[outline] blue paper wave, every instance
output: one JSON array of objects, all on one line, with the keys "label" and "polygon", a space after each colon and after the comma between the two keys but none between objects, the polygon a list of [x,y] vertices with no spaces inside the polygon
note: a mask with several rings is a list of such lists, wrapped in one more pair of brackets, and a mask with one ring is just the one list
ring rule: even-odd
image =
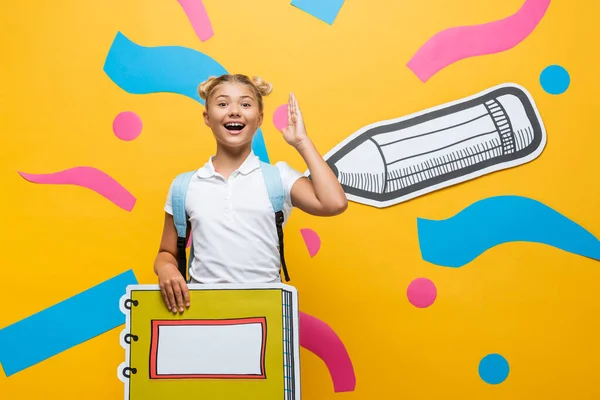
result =
[{"label": "blue paper wave", "polygon": [[119,308],[119,301],[126,292],[127,285],[137,284],[137,278],[131,269],[50,307],[40,311],[0,330],[0,363],[6,375],[10,376],[74,347],[125,323],[125,316]]},{"label": "blue paper wave", "polygon": [[452,217],[444,220],[433,220],[418,218],[417,222],[419,242],[423,259],[437,265],[449,267],[460,267],[470,262],[492,247],[509,242],[533,242],[548,245],[578,255],[598,260],[600,256],[600,241],[594,235],[578,224],[537,200],[518,196],[497,196],[478,201]]},{"label": "blue paper wave", "polygon": [[[114,39],[107,55],[103,69],[109,78],[124,91],[133,94],[171,93],[182,95],[204,104],[204,100],[200,98],[197,88],[200,83],[212,76],[217,76],[228,73],[226,69],[211,57],[192,49],[180,46],[165,46],[147,47],[136,44],[119,31]],[[259,127],[254,137],[252,145],[254,153],[264,162],[269,162],[268,154],[264,142],[262,131]]]}]

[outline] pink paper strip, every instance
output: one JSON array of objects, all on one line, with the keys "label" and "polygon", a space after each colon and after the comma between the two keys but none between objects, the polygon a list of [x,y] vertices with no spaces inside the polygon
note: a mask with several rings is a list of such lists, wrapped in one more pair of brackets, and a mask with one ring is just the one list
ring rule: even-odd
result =
[{"label": "pink paper strip", "polygon": [[457,61],[466,58],[501,52],[512,48],[529,36],[543,17],[550,4],[550,0],[526,0],[521,9],[511,16],[504,19],[479,25],[454,27],[441,31],[432,37],[418,50],[406,65],[424,82],[440,70]]},{"label": "pink paper strip", "polygon": [[22,177],[30,182],[42,184],[53,184],[57,185],[66,184],[74,185],[84,187],[94,191],[103,196],[118,206],[128,211],[132,210],[136,202],[136,198],[115,180],[104,172],[92,167],[81,166],[58,172],[46,174],[34,174],[19,172]]},{"label": "pink paper strip", "polygon": [[196,34],[201,41],[205,41],[212,37],[214,33],[211,23],[206,10],[201,0],[178,0],[178,2],[181,6],[186,14]]},{"label": "pink paper strip", "polygon": [[323,360],[327,367],[331,376],[333,383],[335,392],[345,392],[354,391],[356,384],[356,379],[352,363],[345,347],[343,343],[332,329],[324,322],[313,316],[300,312],[299,319],[300,345],[313,353]]},{"label": "pink paper strip", "polygon": [[311,257],[313,257],[319,252],[321,245],[321,241],[319,236],[314,230],[306,228],[307,229],[301,229],[300,231],[305,243]]}]

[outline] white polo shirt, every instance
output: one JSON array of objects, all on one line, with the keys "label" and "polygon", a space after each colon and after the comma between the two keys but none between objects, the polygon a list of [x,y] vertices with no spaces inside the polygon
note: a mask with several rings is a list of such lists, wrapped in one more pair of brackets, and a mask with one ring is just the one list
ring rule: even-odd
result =
[{"label": "white polo shirt", "polygon": [[[194,251],[194,258],[190,270],[191,283],[269,283],[281,281],[279,246],[274,213],[263,178],[258,158],[252,151],[245,161],[227,180],[214,169],[211,157],[207,163],[194,174],[190,182],[186,199],[186,210],[190,218]],[[288,219],[292,209],[290,193],[293,184],[303,175],[283,161],[276,164],[280,171],[285,193],[284,212],[284,225]],[[164,210],[173,215],[171,200],[173,182],[169,190]]]}]

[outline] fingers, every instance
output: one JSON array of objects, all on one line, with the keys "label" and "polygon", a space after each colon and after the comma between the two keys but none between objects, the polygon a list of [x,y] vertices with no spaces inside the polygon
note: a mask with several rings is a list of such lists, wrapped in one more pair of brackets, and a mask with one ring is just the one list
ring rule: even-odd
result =
[{"label": "fingers", "polygon": [[295,115],[297,115],[297,111],[295,99],[295,96],[293,92],[291,92],[290,95],[290,105],[292,109],[292,113]]},{"label": "fingers", "polygon": [[175,282],[174,281],[173,288],[174,295],[176,302],[176,306],[175,310],[171,310],[176,313],[178,309],[180,313],[184,311],[183,298],[181,286],[179,280]]},{"label": "fingers", "polygon": [[172,308],[170,304],[169,298],[165,287],[161,285],[161,292],[165,304],[169,310],[169,312]]},{"label": "fingers", "polygon": [[292,99],[294,113],[299,120],[300,118],[301,120],[302,116],[297,99],[295,96],[296,95],[292,93],[291,95]]},{"label": "fingers", "polygon": [[185,281],[180,277],[174,277],[160,284],[163,299],[168,309],[174,313],[183,312],[185,307],[190,307],[190,299],[189,290]]},{"label": "fingers", "polygon": [[170,280],[164,285],[164,289],[166,296],[166,303],[169,310],[175,313],[177,309],[177,307],[173,290]]},{"label": "fingers", "polygon": [[188,286],[186,282],[182,282],[182,289],[183,297],[186,307],[189,307],[190,305],[190,296]]}]

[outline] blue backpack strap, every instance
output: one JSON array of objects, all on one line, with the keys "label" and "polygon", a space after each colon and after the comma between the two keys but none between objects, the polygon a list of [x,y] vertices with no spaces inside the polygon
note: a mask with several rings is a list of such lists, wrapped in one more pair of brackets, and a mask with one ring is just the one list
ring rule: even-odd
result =
[{"label": "blue backpack strap", "polygon": [[283,226],[284,218],[283,209],[285,198],[285,194],[279,170],[276,166],[260,161],[261,169],[268,193],[269,199],[275,214],[275,219],[279,243],[281,266],[285,276],[286,281],[290,280],[288,273],[284,255]]},{"label": "blue backpack strap", "polygon": [[173,184],[171,201],[172,205],[174,222],[177,232],[178,268],[185,280],[187,280],[186,267],[187,224],[188,220],[186,210],[186,197],[189,184],[196,171],[191,171],[180,174],[176,177]]}]

